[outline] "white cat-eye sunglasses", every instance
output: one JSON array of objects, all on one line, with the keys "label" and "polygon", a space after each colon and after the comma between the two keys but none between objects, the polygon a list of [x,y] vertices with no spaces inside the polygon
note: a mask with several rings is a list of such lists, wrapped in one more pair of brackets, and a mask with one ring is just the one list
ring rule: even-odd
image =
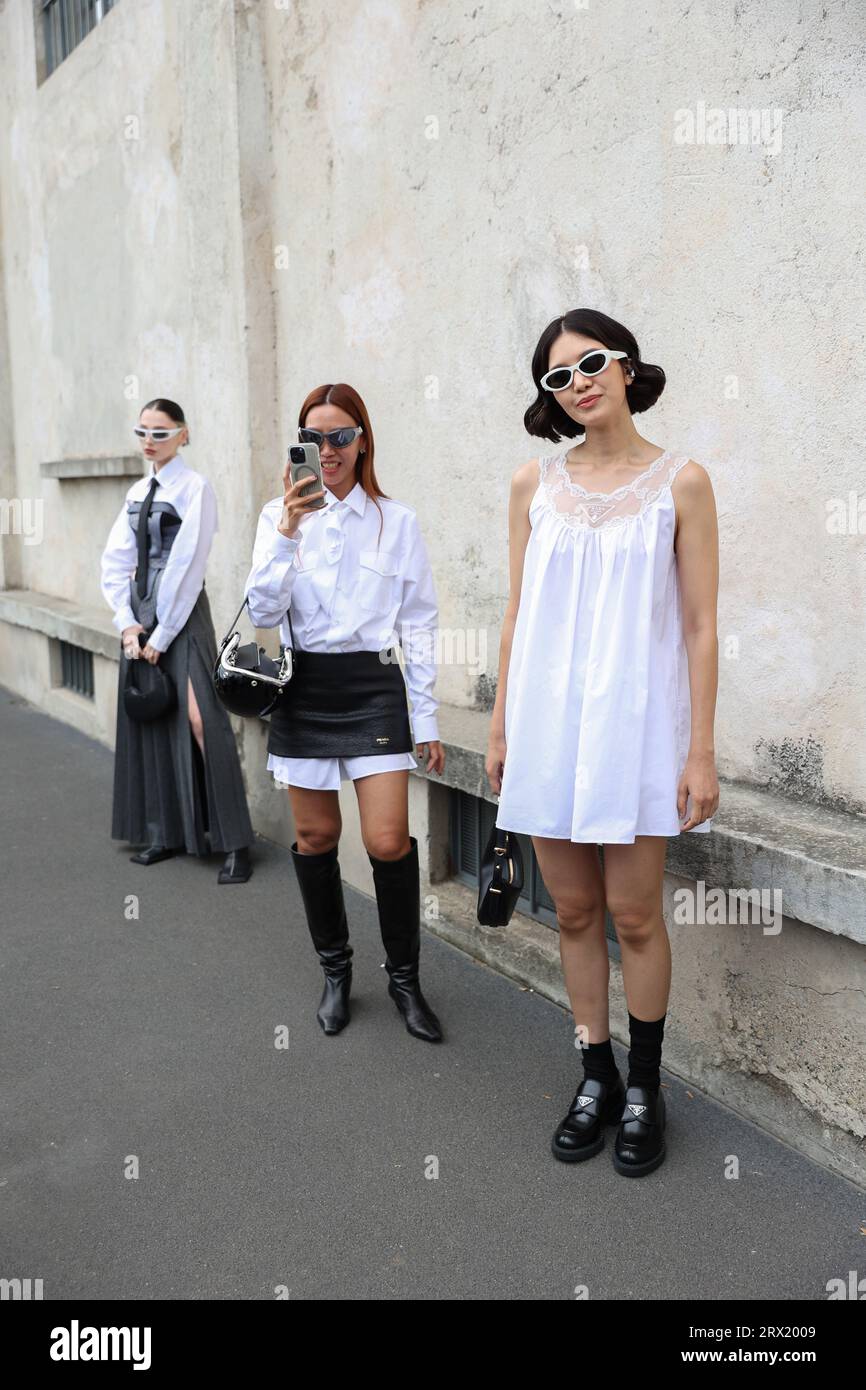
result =
[{"label": "white cat-eye sunglasses", "polygon": [[553,393],[561,392],[571,386],[575,372],[587,377],[597,376],[607,368],[612,360],[627,358],[628,354],[622,351],[600,350],[590,350],[573,366],[560,366],[550,370],[540,380],[540,386]]}]

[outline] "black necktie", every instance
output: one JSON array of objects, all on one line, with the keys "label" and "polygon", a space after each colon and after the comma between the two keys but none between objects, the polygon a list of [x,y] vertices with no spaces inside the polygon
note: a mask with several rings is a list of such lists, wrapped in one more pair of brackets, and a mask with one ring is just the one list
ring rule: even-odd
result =
[{"label": "black necktie", "polygon": [[138,597],[144,598],[147,590],[147,564],[149,548],[148,525],[154,494],[158,483],[158,479],[155,474],[151,481],[149,490],[141,506],[139,513],[137,535],[137,569],[136,576]]}]

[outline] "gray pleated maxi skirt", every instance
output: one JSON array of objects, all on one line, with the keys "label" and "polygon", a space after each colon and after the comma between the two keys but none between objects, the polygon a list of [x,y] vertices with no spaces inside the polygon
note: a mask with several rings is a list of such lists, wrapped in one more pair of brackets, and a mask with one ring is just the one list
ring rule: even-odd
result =
[{"label": "gray pleated maxi skirt", "polygon": [[[228,713],[217,698],[211,678],[216,656],[216,641],[208,599],[204,586],[186,624],[160,659],[160,666],[172,676],[178,693],[178,707],[168,715],[145,724],[128,718],[122,696],[128,662],[121,649],[118,694],[112,824],[112,837],[135,845],[160,844],[198,855],[235,850],[251,845],[254,839],[235,739]],[[199,759],[188,717],[188,678],[192,683],[203,724],[205,785],[210,845],[206,841],[202,801],[194,761]],[[156,599],[163,570],[157,569],[145,597],[139,598],[134,581],[130,585],[130,602],[137,619],[149,633],[155,624]]]}]

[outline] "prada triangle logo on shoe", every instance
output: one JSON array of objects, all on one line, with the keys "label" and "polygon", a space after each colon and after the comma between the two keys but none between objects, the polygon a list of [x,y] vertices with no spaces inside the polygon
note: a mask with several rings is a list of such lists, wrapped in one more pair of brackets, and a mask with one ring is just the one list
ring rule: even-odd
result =
[{"label": "prada triangle logo on shoe", "polygon": [[593,1101],[593,1097],[581,1095],[578,1098],[579,1103],[584,1106],[589,1104]]},{"label": "prada triangle logo on shoe", "polygon": [[628,1108],[636,1116],[640,1116],[646,1110],[646,1106],[637,1104],[629,1103]]}]

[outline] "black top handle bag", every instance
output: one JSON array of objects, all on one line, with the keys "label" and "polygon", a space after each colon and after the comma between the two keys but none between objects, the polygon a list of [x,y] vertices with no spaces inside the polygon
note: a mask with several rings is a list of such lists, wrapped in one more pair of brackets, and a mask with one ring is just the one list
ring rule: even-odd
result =
[{"label": "black top handle bag", "polygon": [[[173,712],[177,706],[177,690],[172,676],[157,663],[151,664],[143,658],[128,659],[122,694],[124,707],[128,717],[140,723],[148,723]],[[145,646],[151,633],[139,632],[138,637],[140,649]]]},{"label": "black top handle bag", "polygon": [[510,920],[524,886],[524,865],[522,852],[517,835],[493,824],[479,867],[479,889],[477,915],[480,924],[491,927],[505,927]]},{"label": "black top handle bag", "polygon": [[279,659],[272,658],[254,641],[242,645],[237,623],[249,601],[246,595],[228,632],[221,642],[212,675],[215,691],[222,704],[231,713],[246,717],[267,717],[278,704],[292,676],[294,663],[294,636],[290,612],[286,611],[293,645],[283,650]]}]

